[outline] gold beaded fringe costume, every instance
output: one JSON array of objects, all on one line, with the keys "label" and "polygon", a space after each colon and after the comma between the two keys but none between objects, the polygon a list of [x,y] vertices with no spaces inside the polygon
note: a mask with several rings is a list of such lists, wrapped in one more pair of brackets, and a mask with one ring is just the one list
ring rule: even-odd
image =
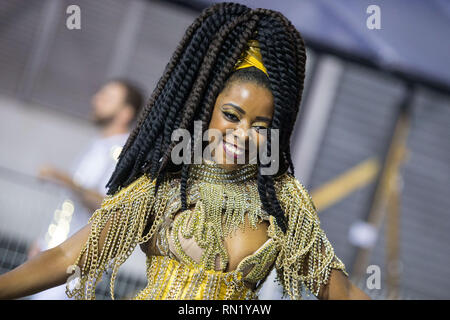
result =
[{"label": "gold beaded fringe costume", "polygon": [[[291,299],[301,299],[303,289],[307,289],[315,295],[319,293],[320,288],[327,283],[332,268],[342,270],[346,275],[345,266],[335,253],[320,225],[316,209],[306,189],[294,176],[285,172],[274,178],[276,195],[287,218],[287,232],[283,234],[274,217],[265,211],[260,200],[257,185],[257,164],[245,164],[233,170],[227,170],[214,163],[191,164],[187,186],[187,204],[189,209],[181,212],[180,183],[179,173],[168,173],[164,178],[155,195],[155,181],[145,173],[128,186],[105,198],[88,222],[92,224],[91,232],[75,263],[79,264],[85,253],[78,286],[66,289],[67,296],[79,299],[95,299],[95,288],[106,270],[112,268],[110,287],[111,296],[114,300],[114,285],[119,267],[127,260],[137,245],[149,242],[157,247],[158,254],[147,255],[147,286],[132,299],[258,299],[258,291],[271,271],[275,266],[278,282],[282,285],[284,295],[289,295]],[[249,224],[254,230],[261,220],[269,221],[268,239],[256,252],[242,259],[235,270],[227,271],[228,254],[222,241],[239,228],[245,228]],[[236,69],[254,66],[266,73],[256,41],[250,41],[248,50],[238,63]],[[194,242],[202,251],[201,256],[194,258],[185,253],[183,243]],[[106,237],[100,253],[99,248],[100,234],[106,227]]]}]

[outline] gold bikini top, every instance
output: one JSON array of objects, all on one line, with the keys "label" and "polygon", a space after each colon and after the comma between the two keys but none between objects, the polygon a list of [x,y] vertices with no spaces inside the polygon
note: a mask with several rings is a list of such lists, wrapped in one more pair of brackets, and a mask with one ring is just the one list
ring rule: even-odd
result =
[{"label": "gold bikini top", "polygon": [[[191,165],[187,188],[187,198],[188,210],[181,211],[180,178],[177,174],[167,174],[155,194],[155,183],[145,174],[128,186],[120,190],[114,195],[106,197],[101,206],[88,221],[92,223],[91,233],[76,262],[80,264],[81,256],[85,256],[78,288],[66,290],[67,295],[79,299],[95,299],[95,287],[106,269],[112,267],[111,296],[114,300],[114,282],[119,267],[131,254],[137,244],[153,242],[159,253],[147,257],[147,271],[148,285],[134,298],[142,299],[257,299],[257,291],[272,269],[276,268],[278,282],[283,286],[284,294],[294,299],[300,299],[302,289],[309,289],[315,296],[328,280],[332,267],[345,271],[345,267],[336,255],[320,225],[314,205],[305,188],[288,172],[274,178],[275,192],[288,220],[287,232],[283,233],[273,216],[268,215],[262,206],[257,187],[257,166],[252,164],[244,165],[234,170],[226,170],[215,164]],[[230,259],[223,240],[238,229],[256,228],[262,220],[268,221],[267,241],[257,250],[240,261],[235,270],[226,271]],[[100,253],[98,246],[103,228],[107,237]]]}]

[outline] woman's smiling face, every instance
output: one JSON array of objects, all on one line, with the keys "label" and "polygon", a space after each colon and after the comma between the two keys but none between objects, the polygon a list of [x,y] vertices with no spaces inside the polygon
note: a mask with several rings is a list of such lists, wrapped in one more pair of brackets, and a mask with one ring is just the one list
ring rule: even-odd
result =
[{"label": "woman's smiling face", "polygon": [[[270,90],[258,84],[252,82],[236,80],[229,84],[217,97],[210,123],[208,129],[215,129],[219,133],[223,140],[211,152],[214,161],[224,168],[229,169],[237,168],[243,162],[238,162],[236,158],[242,158],[245,154],[245,163],[249,163],[249,159],[253,158],[256,154],[248,152],[259,150],[259,145],[265,142],[266,137],[258,131],[269,127],[271,123],[274,109],[273,102],[273,97]],[[215,141],[210,132],[208,141],[212,142]],[[253,143],[254,147],[250,148],[250,143]]]}]

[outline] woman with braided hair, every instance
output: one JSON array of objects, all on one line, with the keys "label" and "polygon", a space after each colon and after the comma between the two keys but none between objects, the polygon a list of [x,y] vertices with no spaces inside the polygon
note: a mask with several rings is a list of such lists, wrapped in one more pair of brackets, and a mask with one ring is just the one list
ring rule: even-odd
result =
[{"label": "woman with braided hair", "polygon": [[[259,289],[274,268],[285,295],[299,300],[305,290],[322,299],[368,298],[348,280],[344,265],[336,255],[320,225],[316,209],[306,189],[295,179],[290,150],[290,141],[302,96],[306,57],[304,41],[293,25],[279,12],[263,9],[252,9],[235,3],[221,3],[204,10],[188,29],[169,62],[135,128],[125,144],[114,172],[108,183],[108,195],[85,227],[58,247],[46,251],[23,265],[0,277],[0,298],[14,298],[31,294],[66,282],[68,266],[78,267],[81,273],[75,288],[66,287],[68,296],[80,299],[95,299],[95,288],[106,270],[112,268],[110,288],[113,300],[115,279],[119,268],[131,254],[138,244],[147,256],[147,286],[136,295],[134,299],[257,299]],[[183,150],[183,162],[175,160],[180,144],[173,138],[174,132],[186,132],[194,136]],[[200,140],[201,152],[205,153],[205,141],[216,144],[210,156],[191,163]],[[269,161],[260,155],[261,146]],[[227,161],[244,158],[245,162]]]}]

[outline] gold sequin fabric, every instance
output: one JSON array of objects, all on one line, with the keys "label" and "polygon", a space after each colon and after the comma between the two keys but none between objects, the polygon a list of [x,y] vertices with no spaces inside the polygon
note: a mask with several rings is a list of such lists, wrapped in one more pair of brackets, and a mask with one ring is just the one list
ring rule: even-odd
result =
[{"label": "gold sequin fabric", "polygon": [[239,271],[223,272],[194,267],[177,261],[167,256],[150,256],[147,260],[147,271],[148,285],[132,299],[137,300],[237,300],[253,300],[258,298],[253,290],[244,286],[242,280],[242,275]]},{"label": "gold sequin fabric", "polygon": [[[259,196],[256,177],[257,165],[242,165],[238,169],[226,170],[214,164],[190,165],[187,193],[188,210],[181,211],[180,178],[176,173],[167,174],[155,194],[155,183],[145,174],[128,186],[120,190],[114,195],[106,197],[101,206],[90,219],[92,223],[91,233],[76,262],[79,265],[84,254],[80,287],[66,290],[68,296],[78,299],[95,299],[95,288],[106,269],[113,268],[110,286],[111,296],[114,300],[114,282],[120,265],[130,256],[137,244],[145,243],[154,238],[159,254],[147,256],[147,286],[136,295],[133,299],[257,299],[258,291],[272,269],[276,268],[278,280],[284,289],[284,293],[294,299],[300,299],[302,289],[307,289],[317,296],[321,287],[327,283],[332,268],[345,271],[345,267],[336,255],[320,225],[314,205],[305,188],[288,172],[274,178],[277,197],[286,215],[288,222],[287,232],[283,233],[273,216],[268,215],[262,206]],[[262,220],[268,221],[267,241],[252,254],[242,259],[235,270],[227,271],[229,257],[223,240],[238,229],[245,231],[248,227],[255,229]],[[190,239],[201,249],[201,256],[195,259],[185,252],[181,241]],[[107,236],[103,246],[99,251],[99,237],[104,228]]]}]

